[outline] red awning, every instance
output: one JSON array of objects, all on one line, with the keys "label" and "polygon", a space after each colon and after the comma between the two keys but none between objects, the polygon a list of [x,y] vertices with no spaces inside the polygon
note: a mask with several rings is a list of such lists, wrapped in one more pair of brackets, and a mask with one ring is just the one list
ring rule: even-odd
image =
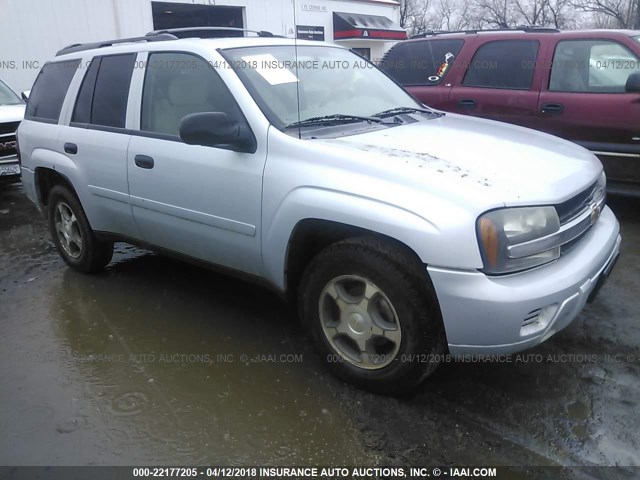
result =
[{"label": "red awning", "polygon": [[333,14],[334,36],[334,40],[358,39],[367,40],[376,40],[380,39],[385,40],[402,40],[407,39],[406,31],[387,17],[381,16],[334,12]]}]

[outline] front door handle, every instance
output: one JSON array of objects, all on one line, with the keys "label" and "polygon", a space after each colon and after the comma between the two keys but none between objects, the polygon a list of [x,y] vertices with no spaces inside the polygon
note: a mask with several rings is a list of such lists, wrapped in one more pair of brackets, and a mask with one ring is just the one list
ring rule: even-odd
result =
[{"label": "front door handle", "polygon": [[66,153],[74,155],[77,154],[78,150],[78,148],[76,144],[72,143],[65,143],[64,146],[64,150]]},{"label": "front door handle", "polygon": [[458,105],[463,108],[471,109],[475,109],[477,105],[477,104],[476,100],[472,99],[463,99],[459,100]]},{"label": "front door handle", "polygon": [[562,104],[550,103],[548,104],[544,104],[541,109],[541,113],[546,114],[559,114],[563,113],[564,107]]},{"label": "front door handle", "polygon": [[136,155],[134,159],[136,165],[141,168],[146,169],[152,169],[154,166],[154,160],[152,157],[144,155]]}]

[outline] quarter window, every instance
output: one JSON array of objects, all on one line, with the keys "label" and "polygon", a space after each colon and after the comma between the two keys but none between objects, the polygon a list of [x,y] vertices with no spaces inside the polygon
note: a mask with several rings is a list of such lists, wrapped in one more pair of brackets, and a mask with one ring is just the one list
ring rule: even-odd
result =
[{"label": "quarter window", "polygon": [[80,60],[71,60],[67,61],[51,63],[46,63],[38,76],[32,89],[25,114],[25,119],[36,120],[42,120],[57,123],[59,118],[63,103],[70,84],[80,64]]},{"label": "quarter window", "polygon": [[549,90],[563,92],[604,93],[621,93],[625,91],[625,85],[630,74],[640,70],[640,63],[637,56],[624,46],[614,41],[602,40],[568,40],[559,42],[555,50],[549,86]]},{"label": "quarter window", "polygon": [[185,53],[165,53],[154,53],[149,56],[144,85],[141,118],[141,130],[179,137],[179,128],[181,120],[188,115],[195,113],[210,112],[223,112],[235,119],[243,118],[240,111],[227,87],[211,65],[199,57]]},{"label": "quarter window", "polygon": [[93,95],[99,67],[100,65],[100,58],[97,58],[92,61],[88,70],[83,80],[76,102],[71,121],[84,124],[89,124],[91,119],[91,114]]},{"label": "quarter window", "polygon": [[532,86],[539,46],[539,42],[534,40],[506,40],[504,41],[492,41],[481,46],[475,54],[469,65],[463,81],[463,86],[521,90],[529,90]]},{"label": "quarter window", "polygon": [[390,50],[378,67],[402,85],[434,85],[439,83],[446,75],[453,65],[455,59],[463,45],[464,40],[422,40],[402,43]]}]

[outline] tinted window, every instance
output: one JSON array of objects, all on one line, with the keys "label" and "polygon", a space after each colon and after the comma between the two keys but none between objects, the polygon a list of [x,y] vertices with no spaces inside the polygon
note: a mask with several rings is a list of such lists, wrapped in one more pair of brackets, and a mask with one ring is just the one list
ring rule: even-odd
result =
[{"label": "tinted window", "polygon": [[476,52],[468,67],[463,83],[466,86],[526,90],[531,89],[539,45],[538,41],[530,40],[511,40],[507,41],[495,41],[484,44]]},{"label": "tinted window", "polygon": [[180,122],[186,116],[193,113],[210,112],[223,112],[234,118],[241,118],[241,114],[233,98],[223,81],[208,63],[199,57],[184,53],[156,53],[149,56],[144,85],[141,120],[141,130],[178,136]]},{"label": "tinted window", "polygon": [[90,123],[94,125],[125,128],[126,113],[129,91],[136,55],[132,54],[108,56],[101,58],[94,90]]},{"label": "tinted window", "polygon": [[549,89],[553,91],[599,93],[621,93],[625,91],[625,86],[630,73],[640,71],[640,64],[638,58],[628,49],[622,45],[612,41],[602,40],[572,40],[559,42],[554,53]]},{"label": "tinted window", "polygon": [[81,60],[72,60],[63,62],[49,63],[45,64],[37,78],[31,92],[25,116],[28,119],[35,119],[46,120],[57,122],[59,118],[62,106],[68,89],[72,79],[78,68]]},{"label": "tinted window", "polygon": [[90,66],[84,77],[76,102],[72,118],[72,122],[82,123],[86,124],[90,123],[93,94],[100,62],[100,58],[97,58],[92,61]]},{"label": "tinted window", "polygon": [[430,40],[409,42],[399,44],[390,51],[379,66],[384,71],[402,85],[426,85],[439,83],[450,69],[463,44],[463,40]]}]

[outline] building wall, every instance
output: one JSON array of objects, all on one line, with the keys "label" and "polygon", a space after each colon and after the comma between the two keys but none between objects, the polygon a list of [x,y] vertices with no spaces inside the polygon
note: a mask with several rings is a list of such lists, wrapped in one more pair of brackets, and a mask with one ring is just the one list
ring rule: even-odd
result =
[{"label": "building wall", "polygon": [[[58,50],[70,44],[141,35],[152,29],[151,6],[150,1],[128,0],[1,0],[4,26],[0,31],[0,77],[15,90],[19,92],[30,88],[44,62],[52,58]],[[7,61],[14,63],[7,65]]]},{"label": "building wall", "polygon": [[[108,39],[140,36],[154,29],[150,0],[0,0],[0,6],[3,16],[3,27],[0,31],[0,77],[17,92],[30,89],[43,63],[52,58],[59,49],[74,43],[93,42]],[[348,12],[386,16],[398,23],[399,10],[394,0],[170,0],[178,3],[245,7],[245,29],[266,30],[293,38],[295,34],[295,25],[323,26],[325,30],[325,41],[333,42],[333,11]],[[342,46],[371,48],[372,60],[380,59],[393,42],[359,41],[339,41]]]},{"label": "building wall", "polygon": [[[385,16],[399,24],[399,9],[396,2],[390,1],[369,1],[365,2],[356,0],[296,0],[296,23],[300,25],[321,26],[325,27],[325,40],[333,43],[333,17],[332,12],[345,12],[372,15]],[[371,40],[344,40],[335,43],[350,48],[371,48],[371,60],[375,61],[381,59],[383,55],[395,42],[390,42]],[[287,36],[294,36],[292,32]]]}]

